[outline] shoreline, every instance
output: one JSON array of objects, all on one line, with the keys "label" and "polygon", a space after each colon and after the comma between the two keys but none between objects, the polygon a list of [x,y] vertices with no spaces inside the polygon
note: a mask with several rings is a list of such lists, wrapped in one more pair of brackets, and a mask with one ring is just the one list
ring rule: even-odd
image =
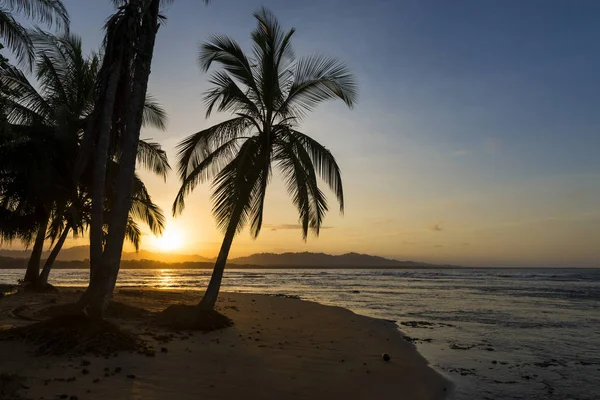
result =
[{"label": "shoreline", "polygon": [[[78,399],[93,398],[132,399],[208,398],[225,399],[241,397],[265,398],[329,399],[333,398],[366,399],[389,397],[411,399],[435,400],[443,398],[451,392],[453,385],[421,356],[414,345],[405,341],[395,322],[358,315],[345,308],[280,296],[236,293],[223,293],[216,308],[234,321],[234,326],[216,332],[184,334],[164,345],[147,338],[155,348],[168,350],[151,358],[137,354],[122,353],[107,360],[96,357],[63,357],[33,356],[32,347],[21,343],[0,341],[0,351],[3,355],[0,365],[0,373],[10,373],[26,377],[26,395],[36,399],[50,393],[75,395]],[[199,291],[118,287],[114,300],[155,312],[175,303],[195,303],[199,297]],[[60,294],[33,295],[21,293],[4,297],[0,302],[0,325],[23,325],[31,322],[13,319],[7,312],[19,306],[26,317],[34,317],[36,309],[75,300],[79,294],[76,289],[63,287]],[[166,333],[147,322],[108,318],[126,329],[143,334],[149,330]],[[81,364],[84,359],[91,361],[88,374],[82,374]],[[122,369],[122,373],[105,375],[103,368]],[[387,353],[392,357],[390,362],[382,360],[381,353]],[[124,376],[135,374],[135,379]]]}]

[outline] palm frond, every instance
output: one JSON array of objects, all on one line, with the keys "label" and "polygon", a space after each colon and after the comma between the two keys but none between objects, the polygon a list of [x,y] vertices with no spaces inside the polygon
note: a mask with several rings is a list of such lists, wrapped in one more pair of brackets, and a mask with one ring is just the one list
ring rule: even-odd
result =
[{"label": "palm frond", "polygon": [[262,103],[259,91],[255,81],[252,67],[250,62],[239,45],[236,41],[224,35],[213,35],[208,41],[201,44],[198,59],[199,66],[205,72],[209,70],[213,62],[216,62],[222,66],[225,71],[249,89],[250,93],[248,93],[249,97],[258,104]]},{"label": "palm frond", "polygon": [[153,127],[162,131],[166,130],[168,119],[167,113],[165,109],[158,103],[154,96],[147,94],[143,112],[142,123],[144,127]]},{"label": "palm frond", "polygon": [[298,60],[293,71],[293,79],[287,96],[276,112],[282,116],[286,116],[290,113],[300,118],[308,111],[312,111],[319,103],[329,100],[340,99],[344,101],[348,107],[352,108],[357,100],[357,87],[354,77],[350,72],[348,66],[334,58],[320,55],[313,55]]},{"label": "palm frond", "polygon": [[136,252],[139,251],[141,240],[142,234],[140,229],[138,225],[131,216],[129,216],[125,230],[125,237],[134,247]]},{"label": "palm frond", "polygon": [[161,176],[166,181],[167,176],[171,168],[168,162],[167,154],[159,143],[141,140],[138,142],[137,157],[137,161],[140,165],[159,176]]},{"label": "palm frond", "polygon": [[184,181],[195,168],[213,151],[219,148],[225,143],[230,141],[235,138],[240,137],[253,125],[250,119],[245,116],[239,116],[217,124],[189,136],[179,143],[176,148],[178,156],[178,173],[180,180]]},{"label": "palm frond", "polygon": [[225,232],[234,223],[236,232],[241,231],[250,218],[252,200],[258,188],[258,177],[260,176],[263,157],[260,144],[255,136],[246,140],[240,147],[237,156],[218,173],[214,180],[211,198],[213,202],[213,213],[218,228]]},{"label": "palm frond", "polygon": [[206,181],[216,175],[234,158],[239,147],[239,140],[246,138],[234,138],[212,151],[205,158],[195,158],[189,167],[179,189],[172,207],[172,213],[175,215],[182,213],[185,206],[185,197],[194,190],[197,185]]},{"label": "palm frond", "polygon": [[204,93],[204,100],[206,107],[206,119],[210,116],[215,105],[219,112],[235,111],[242,112],[246,112],[257,117],[261,115],[261,112],[253,100],[248,97],[248,93],[243,91],[231,77],[226,72],[220,71],[216,71],[211,76],[209,83],[213,85],[213,89],[209,90]]},{"label": "palm frond", "polygon": [[29,118],[33,117],[40,122],[49,122],[53,113],[53,109],[19,69],[13,66],[6,66],[0,69],[0,82],[12,95],[5,99],[5,112],[8,120],[13,123],[19,123],[28,124],[33,120],[21,121],[19,111],[23,111],[23,108],[29,110]]},{"label": "palm frond", "polygon": [[284,129],[281,134],[290,142],[297,142],[298,149],[302,149],[307,153],[310,158],[310,162],[314,167],[320,178],[328,185],[335,195],[340,206],[340,212],[343,213],[344,209],[344,202],[343,187],[340,169],[334,157],[330,151],[315,140],[307,135],[295,130]]},{"label": "palm frond", "polygon": [[165,218],[163,213],[159,206],[152,202],[152,200],[143,182],[136,176],[134,183],[132,198],[132,204],[130,210],[130,217],[135,220],[138,220],[146,224],[153,234],[160,235],[164,231],[165,225]]},{"label": "palm frond", "polygon": [[34,59],[33,45],[26,29],[19,24],[10,13],[0,7],[0,37],[7,48],[13,52],[17,60],[22,64],[31,65]]},{"label": "palm frond", "polygon": [[18,13],[49,26],[55,25],[60,28],[68,28],[70,22],[68,13],[65,7],[60,0],[3,0],[3,4],[12,11]]},{"label": "palm frond", "polygon": [[303,239],[306,240],[309,229],[318,236],[323,219],[325,214],[328,209],[326,199],[324,195],[318,187],[317,180],[313,165],[308,154],[304,150],[296,141],[278,141],[276,145],[276,151],[274,155],[274,160],[279,168],[284,177],[287,189],[299,213],[299,218],[302,228]]}]

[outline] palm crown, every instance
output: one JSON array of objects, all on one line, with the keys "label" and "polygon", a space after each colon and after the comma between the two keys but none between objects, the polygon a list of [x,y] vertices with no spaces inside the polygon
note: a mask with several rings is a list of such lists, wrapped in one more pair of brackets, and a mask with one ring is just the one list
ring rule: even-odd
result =
[{"label": "palm crown", "polygon": [[298,125],[320,102],[339,98],[352,108],[358,95],[354,78],[345,65],[336,59],[318,55],[300,58],[295,57],[290,43],[295,30],[284,31],[272,13],[263,9],[254,14],[258,25],[252,33],[252,56],[247,56],[235,41],[226,36],[216,35],[201,46],[198,60],[201,68],[206,72],[215,62],[222,68],[211,73],[210,82],[214,87],[205,93],[206,117],[214,110],[236,114],[233,118],[191,135],[178,145],[179,159],[179,174],[182,184],[173,206],[173,214],[181,212],[185,204],[185,196],[193,190],[197,184],[213,179],[213,210],[218,226],[225,231],[233,228],[237,233],[249,222],[252,236],[256,237],[261,229],[266,188],[272,175],[272,165],[283,175],[289,193],[298,211],[304,240],[310,230],[318,235],[324,215],[328,208],[326,197],[318,186],[318,176],[333,190],[343,213],[344,201],[340,170],[331,152],[316,141],[298,130]]}]

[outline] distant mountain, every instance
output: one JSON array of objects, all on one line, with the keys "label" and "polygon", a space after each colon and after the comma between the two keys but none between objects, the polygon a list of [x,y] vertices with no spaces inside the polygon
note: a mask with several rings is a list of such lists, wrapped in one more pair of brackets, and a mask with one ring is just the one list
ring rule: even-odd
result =
[{"label": "distant mountain", "polygon": [[[340,255],[332,255],[324,253],[298,252],[300,253],[287,252],[279,254],[271,253],[259,253],[244,257],[233,258],[228,261],[228,265],[233,265],[237,268],[376,268],[436,268],[453,267],[448,265],[437,265],[411,261],[402,261],[364,254],[354,253],[348,253]],[[215,259],[196,255],[190,255],[159,253],[142,250],[137,253],[133,252],[123,252],[121,267],[125,269],[166,269],[170,268],[177,269],[187,268],[192,269],[209,269],[213,267]],[[89,246],[78,246],[62,250],[56,263],[55,268],[89,268]],[[31,251],[24,251],[0,249],[0,269],[9,268],[24,268]],[[49,252],[44,252],[42,258],[46,258]]]},{"label": "distant mountain", "polygon": [[[141,250],[138,252],[123,252],[122,256],[122,260],[153,260],[167,263],[184,262],[210,262],[214,260],[197,255],[175,254],[151,252],[146,250]],[[77,246],[63,249],[58,255],[57,260],[64,261],[79,261],[89,259],[89,246]],[[14,250],[0,249],[0,256],[15,258],[29,258],[32,250]],[[49,251],[44,251],[42,258],[48,257]]]},{"label": "distant mountain", "polygon": [[419,262],[407,261],[400,261],[371,255],[355,253],[348,253],[340,255],[333,255],[322,253],[315,253],[307,252],[295,253],[290,252],[281,254],[269,253],[259,253],[248,256],[231,259],[228,263],[233,264],[238,264],[268,266],[272,267],[276,266],[285,267],[311,267],[344,268],[377,267],[385,268],[388,267],[418,267],[429,266],[429,264]]}]

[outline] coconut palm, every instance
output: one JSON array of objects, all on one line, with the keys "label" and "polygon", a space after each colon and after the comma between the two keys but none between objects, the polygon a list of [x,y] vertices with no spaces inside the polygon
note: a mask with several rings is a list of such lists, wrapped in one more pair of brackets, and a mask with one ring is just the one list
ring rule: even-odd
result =
[{"label": "coconut palm", "polygon": [[312,138],[297,129],[303,118],[319,104],[328,100],[340,99],[351,108],[357,99],[356,85],[353,77],[345,65],[336,59],[319,55],[295,59],[290,43],[295,30],[284,31],[273,14],[264,8],[254,14],[258,26],[251,34],[253,54],[247,56],[235,41],[226,36],[216,35],[201,46],[198,59],[201,70],[206,71],[215,63],[222,67],[211,74],[210,82],[214,87],[205,93],[206,117],[210,116],[213,110],[233,113],[232,118],[191,135],[178,145],[178,170],[182,184],[173,206],[173,214],[181,213],[185,204],[185,197],[199,184],[213,179],[213,212],[218,227],[224,232],[224,238],[208,288],[199,306],[202,310],[213,309],[217,298],[226,262],[234,236],[249,224],[252,237],[256,238],[261,230],[266,190],[274,167],[281,172],[292,200],[298,211],[304,240],[310,231],[317,235],[328,207],[325,195],[318,186],[319,176],[334,193],[343,213],[344,200],[340,170],[331,152]]},{"label": "coconut palm", "polygon": [[93,212],[90,239],[90,256],[93,278],[80,303],[87,310],[89,315],[101,317],[107,306],[117,280],[128,212],[131,200],[131,193],[135,171],[137,144],[139,140],[143,117],[143,107],[148,85],[156,35],[162,17],[159,13],[161,4],[173,0],[113,0],[113,4],[118,7],[118,11],[111,17],[105,27],[105,60],[102,84],[100,85],[102,96],[97,105],[97,121],[86,135],[86,143],[80,159],[86,160],[94,147],[96,158],[94,181],[93,208],[99,209],[98,205],[102,200],[103,183],[106,166],[102,164],[103,156],[109,150],[107,137],[115,125],[123,125],[122,156],[114,209],[108,222],[108,232],[105,246],[101,245],[99,227],[104,225],[99,222],[101,215],[99,211]]},{"label": "coconut palm", "polygon": [[28,31],[14,18],[15,13],[28,17],[37,22],[43,23],[49,26],[55,25],[59,28],[68,28],[69,24],[69,17],[65,7],[60,0],[2,0],[0,3],[0,41],[14,53],[18,61],[30,65],[34,62],[34,46]]},{"label": "coconut palm", "polygon": [[[12,130],[20,133],[2,144],[6,154],[2,165],[5,177],[2,194],[3,208],[12,216],[0,227],[7,239],[11,237],[11,228],[22,239],[36,237],[25,281],[33,282],[37,279],[41,254],[49,222],[54,220],[53,226],[63,227],[65,219],[72,219],[74,207],[85,203],[85,198],[91,189],[91,184],[83,191],[81,179],[74,179],[75,160],[82,132],[92,119],[94,106],[98,98],[97,86],[99,61],[98,55],[84,56],[80,39],[72,35],[67,35],[57,38],[38,31],[34,37],[39,49],[36,71],[36,77],[41,90],[36,89],[19,69],[8,65],[1,69],[0,82],[9,88],[11,94],[3,97],[7,119],[12,125]],[[140,164],[165,178],[169,168],[165,153],[157,144],[140,141],[137,150],[137,158]],[[148,98],[144,109],[143,122],[161,129],[165,128],[166,114],[152,98]],[[120,152],[116,130],[109,156],[113,161],[113,179],[119,170]],[[37,223],[19,231],[15,230],[17,214],[23,220],[33,221],[37,217]],[[64,240],[58,240],[58,252]],[[40,154],[31,159],[26,154]],[[71,220],[71,228],[76,228],[75,222]],[[88,180],[91,181],[91,173],[87,173]],[[39,175],[35,176],[32,171],[38,171]],[[102,201],[103,213],[106,204]],[[22,175],[18,175],[15,171],[22,171]]]},{"label": "coconut palm", "polygon": [[[68,236],[72,232],[74,237],[82,236],[89,226],[91,218],[91,196],[88,190],[78,204],[70,204],[68,209],[63,212],[65,219],[55,219],[49,229],[48,235],[54,244],[53,248],[46,261],[39,277],[36,281],[36,287],[43,290],[48,284],[48,279],[54,263]],[[132,204],[129,215],[125,238],[138,252],[141,242],[142,233],[137,221],[143,222],[153,234],[158,235],[162,234],[165,224],[165,218],[161,210],[152,200],[142,180],[136,176],[132,196]],[[118,170],[116,163],[113,170]],[[115,182],[110,178],[108,182]],[[113,186],[110,191],[115,191]],[[109,199],[115,195],[111,194]]]}]

